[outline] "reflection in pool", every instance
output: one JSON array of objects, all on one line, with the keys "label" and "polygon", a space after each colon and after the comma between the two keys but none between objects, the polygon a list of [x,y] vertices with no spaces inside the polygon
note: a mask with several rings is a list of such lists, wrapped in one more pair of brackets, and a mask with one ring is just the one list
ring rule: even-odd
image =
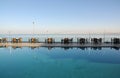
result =
[{"label": "reflection in pool", "polygon": [[92,48],[88,48],[82,47],[84,48],[78,47],[79,48],[67,47],[61,47],[63,48],[57,47],[5,47],[7,48],[1,47],[0,50],[0,78],[120,78],[120,52],[119,48],[95,48],[97,47]]}]

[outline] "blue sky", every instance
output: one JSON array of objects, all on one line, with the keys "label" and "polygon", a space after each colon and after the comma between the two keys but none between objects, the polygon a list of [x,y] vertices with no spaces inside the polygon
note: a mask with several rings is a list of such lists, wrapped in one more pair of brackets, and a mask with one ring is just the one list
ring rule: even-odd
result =
[{"label": "blue sky", "polygon": [[109,32],[111,33],[118,32],[116,33],[120,32],[120,0],[0,0],[0,33],[8,33],[9,31],[13,33],[32,33],[33,31],[33,20],[35,23],[35,33],[52,33],[56,34],[69,33],[98,33]]}]

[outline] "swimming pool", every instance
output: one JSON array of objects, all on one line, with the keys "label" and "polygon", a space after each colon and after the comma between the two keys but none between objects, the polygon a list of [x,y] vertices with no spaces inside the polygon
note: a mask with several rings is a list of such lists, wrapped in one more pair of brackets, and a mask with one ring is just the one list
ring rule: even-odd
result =
[{"label": "swimming pool", "polygon": [[2,47],[0,49],[0,78],[120,78],[120,51],[119,49],[107,48],[69,48],[52,47],[54,48],[46,47],[33,48],[27,47],[17,48],[15,49],[10,47],[6,48]]}]

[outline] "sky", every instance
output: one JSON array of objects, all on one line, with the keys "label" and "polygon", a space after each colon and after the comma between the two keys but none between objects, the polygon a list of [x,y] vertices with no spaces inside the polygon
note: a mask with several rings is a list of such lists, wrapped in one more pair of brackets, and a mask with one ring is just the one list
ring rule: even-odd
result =
[{"label": "sky", "polygon": [[[68,34],[95,33],[120,33],[120,0],[0,0],[0,33],[26,33],[47,34]],[[34,21],[34,25],[33,23]]]}]

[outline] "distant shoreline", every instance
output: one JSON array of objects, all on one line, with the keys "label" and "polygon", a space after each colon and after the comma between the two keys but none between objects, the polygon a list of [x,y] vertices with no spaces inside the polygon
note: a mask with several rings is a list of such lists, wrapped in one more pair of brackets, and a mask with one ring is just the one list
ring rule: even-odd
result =
[{"label": "distant shoreline", "polygon": [[1,32],[0,35],[92,35],[90,34],[97,35],[105,35],[103,34],[108,35],[120,35],[120,33],[93,33],[81,34],[83,33],[77,34],[40,34],[42,33],[38,34],[14,34],[10,33],[12,34],[6,33],[2,34]]}]

